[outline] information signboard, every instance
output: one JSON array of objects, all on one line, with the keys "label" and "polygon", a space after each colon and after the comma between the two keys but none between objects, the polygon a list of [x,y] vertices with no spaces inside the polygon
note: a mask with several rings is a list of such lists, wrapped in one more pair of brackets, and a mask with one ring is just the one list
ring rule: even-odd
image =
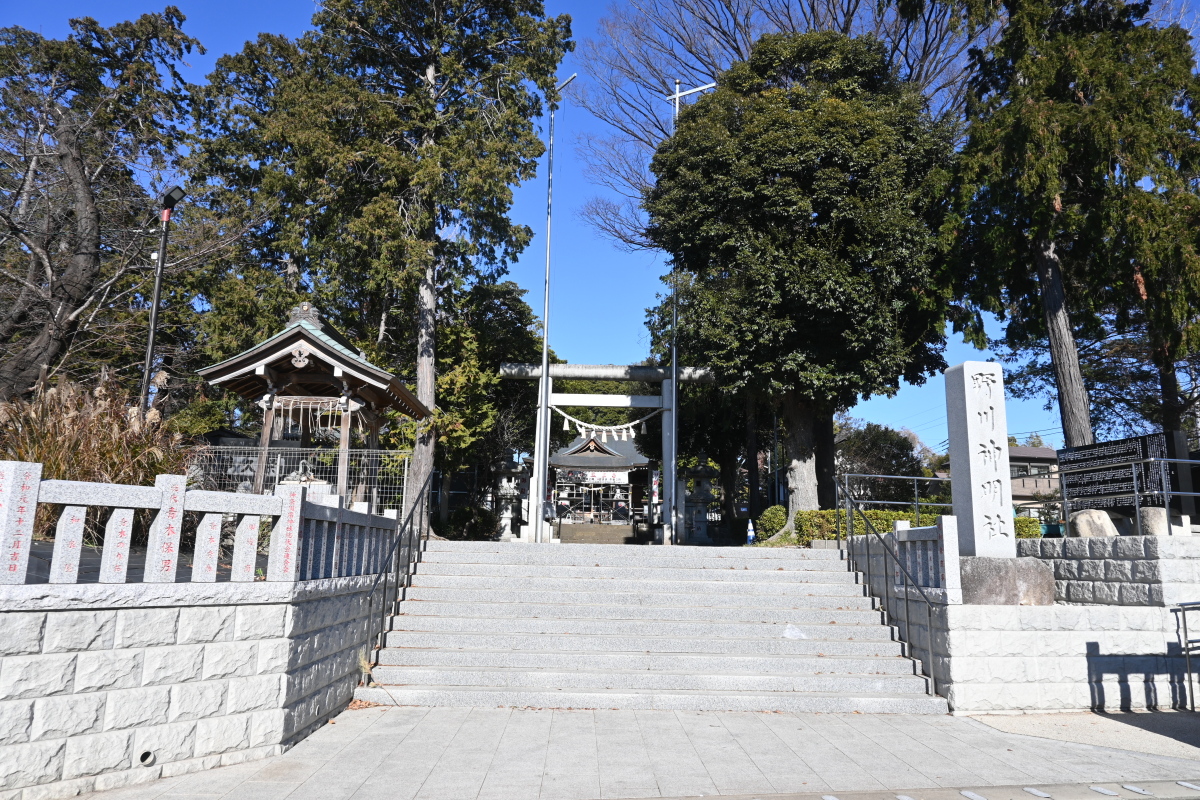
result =
[{"label": "information signboard", "polygon": [[1166,437],[1160,433],[1065,449],[1057,451],[1059,470],[1089,469],[1085,472],[1062,475],[1068,502],[1072,511],[1089,508],[1108,510],[1132,510],[1134,506],[1135,476],[1140,506],[1165,506],[1164,466],[1157,463],[1130,466],[1127,462],[1153,458],[1168,458]]}]

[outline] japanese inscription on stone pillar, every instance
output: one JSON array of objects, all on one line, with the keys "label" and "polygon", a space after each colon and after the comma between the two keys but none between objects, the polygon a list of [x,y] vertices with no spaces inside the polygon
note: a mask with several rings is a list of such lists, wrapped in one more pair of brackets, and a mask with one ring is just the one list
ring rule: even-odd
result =
[{"label": "japanese inscription on stone pillar", "polygon": [[1016,550],[1002,368],[996,363],[968,361],[949,369],[945,372],[953,509],[957,522],[961,556],[1016,557]]},{"label": "japanese inscription on stone pillar", "polygon": [[162,490],[162,505],[151,526],[147,549],[144,582],[148,583],[163,582],[172,584],[175,580],[179,557],[179,540],[183,518],[186,477],[181,475],[158,475],[154,486]]},{"label": "japanese inscription on stone pillar", "polygon": [[305,491],[303,487],[295,486],[277,486],[275,494],[282,498],[282,512],[275,522],[271,534],[267,576],[267,581],[295,581],[299,578],[300,544],[303,504],[305,500]]},{"label": "japanese inscription on stone pillar", "polygon": [[0,463],[0,584],[25,584],[35,519],[41,474],[41,464],[24,462],[4,461]]}]

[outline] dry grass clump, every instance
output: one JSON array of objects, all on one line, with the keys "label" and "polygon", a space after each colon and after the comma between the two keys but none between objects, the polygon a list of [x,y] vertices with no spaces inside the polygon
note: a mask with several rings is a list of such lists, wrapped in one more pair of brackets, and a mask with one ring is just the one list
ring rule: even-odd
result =
[{"label": "dry grass clump", "polygon": [[181,436],[164,425],[158,412],[153,409],[144,417],[128,396],[102,385],[91,391],[75,383],[64,382],[33,394],[32,398],[0,403],[0,459],[43,463],[43,478],[137,485],[152,485],[157,474],[183,474],[192,451]]},{"label": "dry grass clump", "polygon": [[[78,384],[66,382],[38,391],[31,398],[0,402],[0,459],[42,463],[42,479],[52,479],[151,486],[158,474],[184,474],[196,450],[179,434],[167,428],[156,409],[143,416],[129,396],[102,384],[91,392]],[[49,537],[60,509],[40,505],[35,526],[36,538]],[[89,509],[86,543],[98,544],[107,509]],[[135,541],[143,540],[150,515],[139,512],[135,527]]]}]

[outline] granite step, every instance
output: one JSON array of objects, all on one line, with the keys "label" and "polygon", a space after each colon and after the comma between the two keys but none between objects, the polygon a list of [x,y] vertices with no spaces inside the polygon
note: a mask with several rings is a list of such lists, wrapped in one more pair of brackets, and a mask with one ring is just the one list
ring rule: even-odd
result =
[{"label": "granite step", "polygon": [[422,616],[400,615],[392,619],[390,631],[449,633],[466,632],[485,632],[491,634],[618,635],[629,637],[680,637],[738,639],[785,639],[785,632],[797,634],[792,640],[890,640],[894,638],[891,628],[878,624],[838,624],[835,620],[822,625],[753,621],[731,622],[687,622],[667,619],[645,620],[568,618],[523,618],[476,616]]},{"label": "granite step", "polygon": [[730,655],[675,653],[605,653],[570,651],[516,651],[509,649],[420,649],[386,648],[379,652],[380,663],[386,666],[411,667],[476,667],[486,669],[518,668],[527,670],[550,669],[606,672],[625,670],[689,672],[695,674],[760,673],[769,674],[794,674],[914,675],[916,667],[912,660],[892,656]]},{"label": "granite step", "polygon": [[[758,548],[679,547],[576,544],[542,545],[490,542],[429,542],[397,614],[392,616],[371,685],[357,688],[356,697],[373,702],[423,706],[446,705],[747,711],[785,711],[947,714],[946,700],[928,695],[928,683],[864,589],[860,575],[849,571],[841,551]],[[806,638],[788,638],[788,628]]]},{"label": "granite step", "polygon": [[[603,550],[599,552],[580,544],[569,548],[521,546],[514,546],[512,552],[444,551],[428,551],[421,554],[423,564],[555,565],[568,566],[636,567],[694,569],[734,569],[773,570],[781,566],[786,569],[835,568],[845,569],[845,563],[838,550],[818,550],[796,551],[806,553],[803,557],[773,558],[741,554],[748,549],[728,548],[686,548],[703,552],[663,556],[641,556],[646,552],[655,552],[663,548],[615,547],[613,552]],[[706,552],[728,550],[731,555],[709,556]]]},{"label": "granite step", "polygon": [[686,653],[764,655],[840,655],[901,656],[901,643],[885,639],[856,641],[844,639],[784,639],[605,635],[593,634],[509,634],[480,631],[459,631],[450,633],[393,631],[386,634],[386,646],[401,648],[458,648],[507,649],[531,651],[547,650],[597,652]]},{"label": "granite step", "polygon": [[631,690],[530,691],[493,687],[460,688],[451,686],[412,685],[403,687],[359,687],[354,696],[373,703],[438,707],[463,706],[580,709],[791,712],[801,713],[948,714],[946,699],[919,694],[863,693],[850,696],[839,693],[806,692],[802,693],[747,693],[743,692]]},{"label": "granite step", "polygon": [[853,583],[855,575],[847,572],[844,563],[833,561],[789,562],[770,561],[767,568],[755,568],[727,566],[691,568],[623,565],[616,566],[586,565],[471,564],[428,561],[420,565],[419,574],[423,576],[442,575],[511,578],[546,578],[617,579],[647,581],[698,581],[789,583],[821,582],[826,583]]},{"label": "granite step", "polygon": [[717,607],[794,609],[803,608],[813,609],[868,610],[878,607],[875,600],[866,596],[862,586],[854,587],[857,591],[838,594],[819,592],[808,594],[785,594],[774,593],[763,595],[747,593],[727,594],[720,591],[679,593],[636,591],[573,591],[515,588],[510,585],[506,588],[465,588],[457,586],[425,586],[417,579],[414,585],[405,590],[406,601],[490,602],[520,602],[547,606],[561,605],[600,604],[662,608],[678,607]]},{"label": "granite step", "polygon": [[683,594],[762,595],[774,598],[799,595],[850,596],[863,594],[863,587],[855,583],[855,576],[850,573],[816,573],[802,581],[773,583],[761,581],[749,582],[726,581],[707,577],[702,580],[682,580],[563,577],[537,577],[519,578],[496,576],[474,576],[426,574],[419,569],[412,582],[413,587],[466,589],[512,589],[515,583],[524,591],[597,592],[623,593],[628,592],[644,592],[660,594]]},{"label": "granite step", "polygon": [[513,563],[518,559],[533,558],[556,559],[579,559],[600,556],[633,558],[642,563],[694,558],[715,559],[780,559],[785,560],[840,559],[839,550],[763,547],[639,546],[599,544],[576,544],[568,548],[560,545],[544,545],[516,542],[458,542],[430,540],[421,546],[426,554],[446,554],[447,558],[461,559],[474,557],[483,554],[498,554]]},{"label": "granite step", "polygon": [[415,601],[400,604],[401,613],[397,617],[475,616],[498,618],[587,619],[696,621],[725,622],[766,622],[820,625],[835,622],[839,624],[874,625],[881,623],[881,612],[864,608],[860,610],[839,608],[767,608],[759,606],[737,607],[695,606],[648,606],[619,603],[572,604],[565,603],[547,604],[513,602]]},{"label": "granite step", "polygon": [[403,667],[379,666],[372,671],[373,682],[386,686],[431,685],[466,687],[487,687],[532,690],[611,690],[615,689],[685,691],[796,692],[838,692],[859,694],[920,693],[925,692],[925,678],[912,674],[904,675],[708,673],[644,670],[591,671],[542,669],[455,667]]}]

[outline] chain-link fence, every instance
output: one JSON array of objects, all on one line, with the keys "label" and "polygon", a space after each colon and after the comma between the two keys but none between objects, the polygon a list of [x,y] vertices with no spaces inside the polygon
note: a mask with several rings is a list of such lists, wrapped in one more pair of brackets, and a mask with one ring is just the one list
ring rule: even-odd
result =
[{"label": "chain-link fence", "polygon": [[[356,449],[348,451],[348,478],[346,504],[368,502],[373,514],[389,508],[402,508],[410,453],[402,451]],[[337,448],[315,447],[280,447],[267,449],[261,492],[270,493],[281,483],[307,485],[312,493],[336,494],[340,454]],[[262,451],[256,447],[216,446],[205,448],[191,464],[192,478],[205,489],[232,492],[254,492]]]}]

